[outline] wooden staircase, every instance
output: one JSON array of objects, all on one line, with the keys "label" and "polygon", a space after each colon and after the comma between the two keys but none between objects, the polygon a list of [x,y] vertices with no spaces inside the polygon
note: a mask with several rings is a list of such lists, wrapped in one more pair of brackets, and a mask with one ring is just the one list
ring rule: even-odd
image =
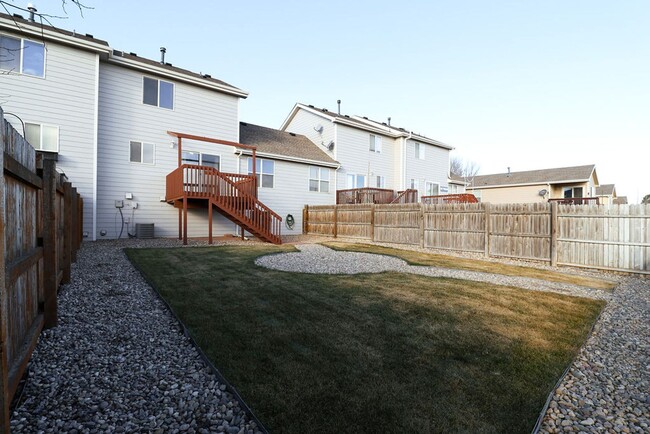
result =
[{"label": "wooden staircase", "polygon": [[[282,218],[276,213],[257,199],[256,177],[252,175],[234,174],[221,172],[212,167],[184,164],[166,176],[166,200],[185,211],[183,238],[186,244],[187,224],[187,208],[202,206],[209,208],[209,224],[210,242],[212,238],[212,210],[214,206],[223,215],[245,230],[262,240],[276,244],[281,244],[281,228]],[[179,222],[179,238],[181,229]]]}]

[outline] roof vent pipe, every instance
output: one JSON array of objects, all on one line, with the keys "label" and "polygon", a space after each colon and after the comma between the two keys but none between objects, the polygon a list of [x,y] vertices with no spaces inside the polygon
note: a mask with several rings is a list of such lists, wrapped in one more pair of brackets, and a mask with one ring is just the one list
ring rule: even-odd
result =
[{"label": "roof vent pipe", "polygon": [[339,99],[337,100],[338,110],[338,115],[342,114],[341,113],[341,100]]},{"label": "roof vent pipe", "polygon": [[29,21],[34,22],[35,22],[35,14],[37,11],[37,10],[32,3],[28,3],[27,8],[29,12]]},{"label": "roof vent pipe", "polygon": [[391,124],[391,117],[389,117],[387,118],[388,122],[388,125],[390,128]]},{"label": "roof vent pipe", "polygon": [[164,47],[160,47],[161,58],[160,62],[161,64],[165,64],[165,58],[166,48]]},{"label": "roof vent pipe", "polygon": [[511,168],[509,167],[507,167],[508,173],[507,172],[507,177],[510,177],[511,175]]}]

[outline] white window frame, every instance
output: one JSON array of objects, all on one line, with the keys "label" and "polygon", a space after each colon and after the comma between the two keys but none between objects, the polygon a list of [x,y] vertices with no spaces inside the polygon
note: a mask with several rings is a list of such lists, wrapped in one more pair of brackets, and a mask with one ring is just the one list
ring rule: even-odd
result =
[{"label": "white window frame", "polygon": [[413,189],[419,191],[419,180],[415,178],[410,178],[409,187],[409,189]]},{"label": "white window frame", "polygon": [[425,149],[424,144],[423,144],[419,142],[415,142],[414,144],[415,154],[415,159],[421,160],[425,160]]},{"label": "white window frame", "polygon": [[[34,148],[36,150],[47,152],[53,152],[58,153],[60,148],[60,127],[56,125],[49,124],[36,122],[25,122],[25,128],[26,130],[28,125],[34,125],[38,126],[40,130],[39,139],[39,143],[35,144],[36,143],[30,143]],[[56,150],[43,149],[43,131],[44,127],[48,128],[52,128],[56,129]],[[27,140],[27,137],[24,138]]]},{"label": "white window frame", "polygon": [[386,189],[385,184],[385,176],[377,175],[376,178],[376,188]]},{"label": "white window frame", "polygon": [[382,151],[382,137],[374,134],[370,134],[369,137],[369,150],[370,152],[381,153]]},{"label": "white window frame", "polygon": [[[219,171],[221,170],[221,154],[206,153],[198,151],[192,150],[182,149],[182,153],[188,152],[187,153],[199,154],[199,158],[198,165],[203,166],[204,164],[203,159],[204,155],[208,155],[216,157],[218,157],[219,161],[219,167],[215,169]],[[192,164],[190,163],[185,163],[182,154],[181,157],[181,163],[184,164]]]},{"label": "white window frame", "polygon": [[[425,196],[432,196],[439,195],[441,194],[440,187],[440,183],[429,181],[425,181]],[[438,193],[434,195],[432,194],[430,194],[429,186],[435,186],[433,185],[437,186]]]},{"label": "white window frame", "polygon": [[[347,187],[349,189],[363,188],[367,187],[367,179],[366,175],[360,174],[353,174],[349,173],[346,177]],[[360,177],[363,177],[364,182],[362,187],[358,187],[357,185]],[[350,179],[353,179],[352,185],[350,188]]]},{"label": "white window frame", "polygon": [[[31,77],[40,78],[44,79],[46,75],[47,55],[47,51],[44,43],[30,39],[23,38],[10,35],[4,33],[0,33],[0,36],[20,41],[18,68],[20,70],[16,71],[12,69],[2,68],[2,57],[0,57],[0,70],[3,71],[15,72],[19,74]],[[26,73],[24,71],[24,59],[25,41],[28,41],[34,44],[40,45],[43,50],[43,71],[42,75],[37,75]],[[7,54],[0,51],[0,56],[4,56]]]},{"label": "white window frame", "polygon": [[[267,159],[256,158],[256,177],[258,181],[257,184],[258,188],[272,189],[275,188],[275,160]],[[268,173],[262,172],[264,160],[270,162],[273,164],[273,173]],[[263,175],[268,175],[272,176],[272,187],[264,186],[262,181]],[[250,165],[252,170],[252,157],[247,158],[247,171],[248,175],[252,175],[252,171],[248,169]]]},{"label": "white window frame", "polygon": [[[330,169],[322,167],[314,166],[309,166],[308,171],[308,191],[311,192],[330,193],[330,187],[331,183],[330,178]],[[311,181],[316,181],[318,186],[317,190],[311,190]],[[318,174],[318,178],[313,178],[311,174],[311,169],[316,169]],[[323,182],[327,182],[328,187],[325,192],[321,187]],[[325,178],[323,175],[323,171],[327,171],[327,175]]]},{"label": "white window frame", "polygon": [[[176,106],[176,95],[175,97],[176,88],[175,83],[170,81],[164,80],[154,77],[143,75],[142,82],[142,104],[148,106],[161,108],[167,110],[174,111]],[[157,104],[150,104],[145,102],[145,79],[155,80],[157,84]],[[172,87],[172,108],[160,106],[161,94],[160,96],[161,88],[160,83],[163,82],[170,84]]]},{"label": "white window frame", "polygon": [[[130,163],[147,165],[151,166],[155,165],[156,157],[156,147],[154,143],[141,141],[142,140],[129,140],[129,159]],[[140,161],[131,161],[131,143],[140,143]],[[152,162],[144,162],[144,153],[145,145],[150,145],[152,148]]]}]

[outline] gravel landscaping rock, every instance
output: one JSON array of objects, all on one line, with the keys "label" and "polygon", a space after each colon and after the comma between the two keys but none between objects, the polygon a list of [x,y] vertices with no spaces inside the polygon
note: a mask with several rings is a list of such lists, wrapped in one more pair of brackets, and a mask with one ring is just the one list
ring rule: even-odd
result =
[{"label": "gravel landscaping rock", "polygon": [[401,259],[390,256],[365,253],[337,251],[318,244],[296,244],[297,252],[284,253],[262,256],[256,260],[256,264],[262,266],[283,271],[308,273],[341,274],[376,273],[388,271],[393,271],[437,277],[456,278],[517,287],[531,290],[556,292],[566,294],[601,299],[609,299],[612,293],[574,285],[531,278],[500,275],[481,272],[425,266],[411,266]]},{"label": "gravel landscaping rock", "polygon": [[[72,283],[63,287],[59,295],[59,325],[55,328],[44,331],[30,362],[28,378],[20,401],[12,415],[11,432],[161,432],[259,432],[257,425],[208,367],[174,319],[141,276],[132,266],[122,251],[123,247],[154,247],[181,246],[178,240],[123,240],[84,243],[73,266]],[[202,241],[191,245],[203,245]]]}]

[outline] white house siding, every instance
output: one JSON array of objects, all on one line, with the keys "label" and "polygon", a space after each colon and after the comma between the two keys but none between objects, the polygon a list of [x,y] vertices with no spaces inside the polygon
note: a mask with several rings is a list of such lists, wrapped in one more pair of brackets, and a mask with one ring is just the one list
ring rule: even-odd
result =
[{"label": "white house siding", "polygon": [[[393,138],[338,124],[337,129],[337,153],[336,158],[341,165],[337,178],[337,189],[347,189],[347,174],[366,175],[366,186],[376,187],[376,176],[385,176],[385,188],[391,189],[395,186],[394,169],[394,154],[397,147]],[[382,136],[382,148],[381,153],[371,152],[369,146],[370,134]]]},{"label": "white house siding", "polygon": [[[447,187],[448,174],[449,170],[449,151],[450,150],[408,139],[406,145],[406,160],[405,183],[406,188],[410,188],[410,179],[418,179],[418,184],[419,196],[426,195],[426,182],[433,182],[438,184],[442,187]],[[421,143],[425,148],[424,159],[415,159],[415,143]]]},{"label": "white house siding", "polygon": [[[178,149],[169,147],[175,139],[167,134],[168,130],[238,142],[239,127],[238,120],[238,106],[239,98],[175,81],[174,109],[170,110],[142,104],[142,87],[143,73],[102,62],[100,66],[99,92],[98,165],[98,214],[97,238],[114,238],[119,236],[121,221],[114,200],[124,200],[123,214],[131,220],[130,231],[135,232],[134,223],[154,223],[156,236],[173,237],[178,235],[178,210],[160,199],[165,197],[166,175],[177,167]],[[237,160],[233,147],[183,140],[183,149],[221,155],[221,171],[237,172]],[[130,162],[130,144],[132,140],[155,144],[155,161],[153,165]],[[188,219],[188,236],[208,236],[207,209],[190,209]],[[235,225],[215,212],[214,234],[234,233]],[[133,193],[133,201],[125,200],[125,193]],[[103,237],[98,233],[104,229],[108,234]],[[137,209],[133,209],[133,202],[137,203]]]},{"label": "white house siding", "polygon": [[[274,160],[275,169],[274,188],[267,188],[259,187],[258,192],[258,199],[283,218],[282,229],[282,235],[302,235],[302,211],[305,205],[332,205],[336,203],[334,183],[334,168],[329,168],[330,178],[330,192],[315,192],[309,191],[309,171],[310,165],[279,160]],[[294,217],[295,224],[292,230],[286,226],[286,218],[289,213]],[[247,168],[246,158],[241,159],[241,173],[246,172]]]},{"label": "white house siding", "polygon": [[[284,130],[305,136],[335,159],[338,146],[335,146],[333,151],[329,151],[327,146],[331,141],[335,141],[335,128],[331,120],[307,111],[300,109],[291,120]],[[320,124],[324,130],[320,133],[314,129]]]},{"label": "white house siding", "polygon": [[[95,103],[97,54],[72,48],[56,43],[46,42],[46,54],[45,79],[0,71],[0,96],[5,113],[14,113],[27,123],[49,124],[59,127],[59,151],[57,167],[66,173],[83,198],[84,204],[84,231],[92,233],[94,193],[93,183],[94,173],[94,148],[96,107]],[[5,117],[18,131],[22,131],[22,126],[14,116]]]}]

